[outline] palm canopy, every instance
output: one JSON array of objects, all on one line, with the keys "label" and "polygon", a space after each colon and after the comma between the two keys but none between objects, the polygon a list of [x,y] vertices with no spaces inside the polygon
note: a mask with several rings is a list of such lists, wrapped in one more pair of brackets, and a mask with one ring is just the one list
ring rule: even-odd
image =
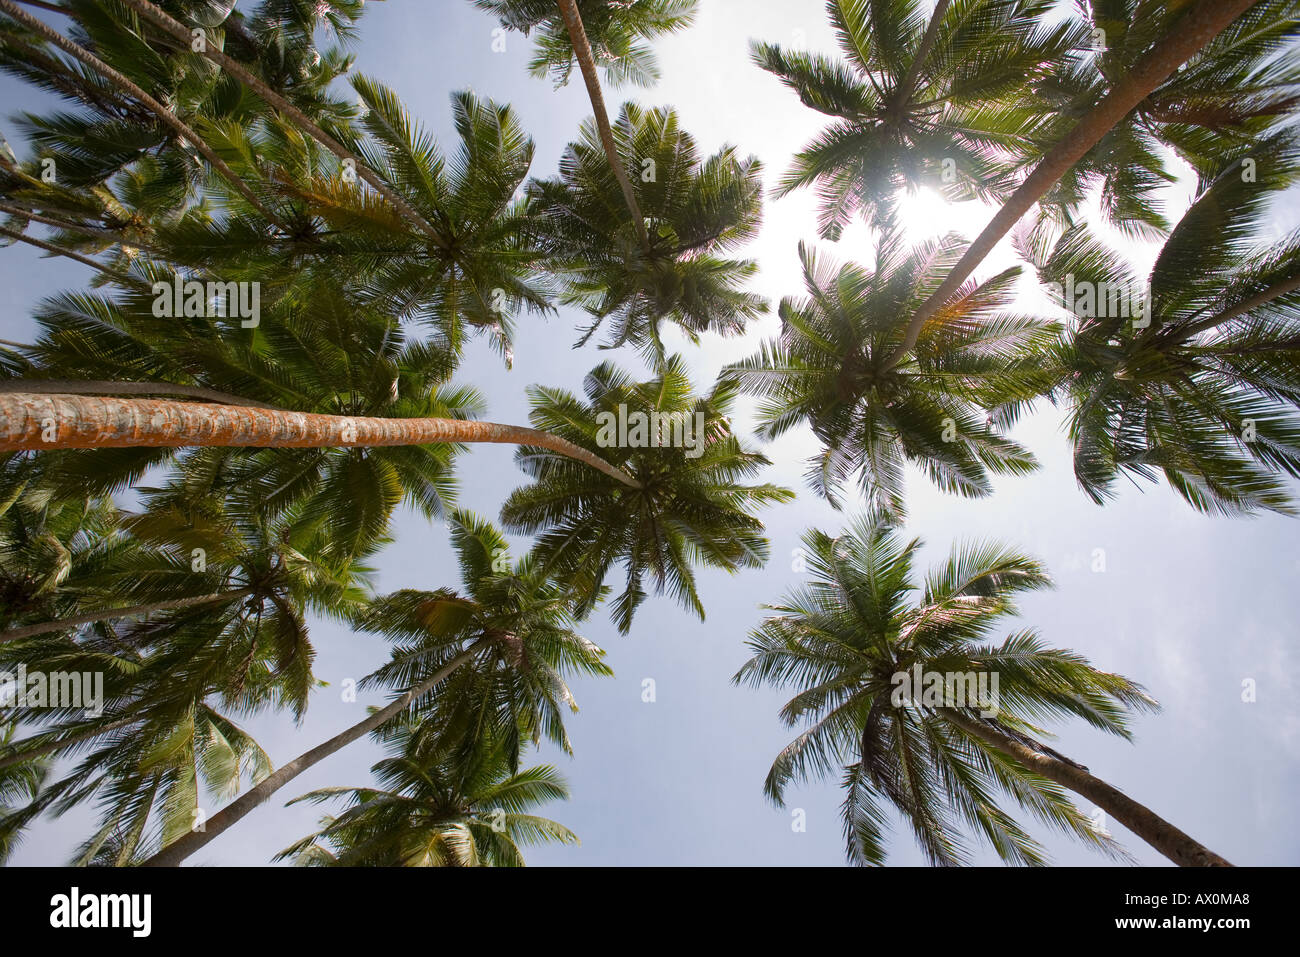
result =
[{"label": "palm canopy", "polygon": [[724,370],[742,390],[761,397],[759,435],[770,440],[805,422],[824,447],[810,465],[808,480],[817,491],[837,504],[842,487],[857,473],[862,491],[873,506],[899,518],[904,512],[904,466],[913,462],[944,490],[975,498],[991,493],[990,474],[1023,474],[1037,467],[1033,455],[1001,433],[1024,404],[1050,385],[1034,355],[1052,340],[1055,328],[1050,322],[1017,313],[1012,306],[1018,266],[981,282],[969,281],[924,327],[916,347],[904,362],[890,367],[889,359],[904,333],[908,318],[935,289],[966,246],[954,236],[908,247],[897,230],[887,230],[880,238],[872,271],[852,263],[837,268],[806,246],[799,245],[807,296],[781,302],[782,332],[755,355]]},{"label": "palm canopy", "polygon": [[[1068,408],[1076,478],[1091,498],[1100,504],[1115,494],[1115,481],[1121,474],[1153,481],[1162,473],[1173,489],[1197,510],[1233,515],[1256,510],[1295,511],[1288,477],[1300,477],[1300,381],[1296,359],[1300,348],[1300,234],[1269,242],[1266,237],[1273,200],[1300,175],[1295,140],[1282,136],[1254,145],[1249,155],[1258,161],[1257,177],[1243,177],[1241,156],[1224,159],[1221,171],[1192,204],[1166,240],[1145,280],[1120,256],[1080,225],[1066,232],[1040,267],[1040,275],[1059,295],[1074,287],[1074,301],[1062,304],[1081,314],[1055,349],[1060,377],[1052,396]],[[1136,321],[1131,300],[1142,302],[1144,311]],[[1089,300],[1080,291],[1099,291]]]},{"label": "palm canopy", "polygon": [[973,716],[991,702],[995,726],[1041,750],[1039,720],[1077,717],[1096,728],[1127,738],[1127,711],[1156,707],[1139,686],[1120,676],[1100,672],[1075,653],[1045,647],[1035,631],[1021,629],[996,642],[994,635],[1007,617],[1017,614],[1017,596],[1051,584],[1044,566],[1012,548],[991,542],[955,546],[947,561],[917,583],[913,566],[920,540],[905,540],[878,518],[856,520],[838,537],[813,529],[804,536],[809,582],[788,595],[750,636],[751,657],[734,677],[736,683],[791,689],[797,693],[780,712],[785,724],[804,729],[777,757],[765,781],[766,795],[780,805],[789,784],[841,772],[846,795],[842,808],[847,857],[854,864],[884,863],[890,806],[906,821],[929,862],[946,865],[967,863],[970,853],[963,831],[973,832],[1005,861],[1021,864],[1046,863],[1043,850],[998,802],[1005,797],[1038,821],[1107,853],[1122,854],[1069,800],[1060,786],[1030,771],[945,719],[944,708],[923,703],[918,689],[900,695],[897,677],[919,666],[924,674],[998,675],[995,699],[965,708]]},{"label": "palm canopy", "polygon": [[[1057,182],[1043,199],[1041,209],[1058,222],[1073,222],[1093,187],[1099,187],[1100,209],[1108,221],[1131,234],[1147,237],[1167,233],[1169,226],[1157,192],[1177,178],[1170,162],[1170,148],[1203,177],[1217,174],[1222,158],[1252,146],[1273,127],[1291,115],[1300,98],[1300,66],[1293,53],[1300,34],[1300,9],[1293,0],[1264,0],[1253,5],[1152,92]],[[1080,3],[1092,40],[1058,70],[1036,81],[1034,94],[1044,102],[1046,120],[1033,135],[1043,151],[1059,140],[1084,113],[1146,58],[1154,46],[1173,31],[1189,5],[1155,0],[1096,0]]]},{"label": "palm canopy", "polygon": [[639,487],[629,487],[592,469],[574,468],[553,453],[521,447],[515,459],[534,481],[512,493],[501,510],[506,528],[538,536],[534,551],[538,561],[574,586],[584,613],[600,600],[602,584],[616,563],[625,569],[625,585],[611,611],[622,632],[628,632],[649,577],[659,593],[667,591],[703,618],[704,610],[695,585],[695,566],[711,566],[731,572],[764,564],[769,550],[762,523],[752,512],[767,504],[793,500],[793,492],[770,484],[743,484],[770,462],[762,454],[748,450],[732,432],[728,417],[736,394],[731,387],[719,383],[706,395],[694,396],[681,358],[672,356],[653,379],[640,383],[607,362],[587,375],[584,399],[560,389],[532,387],[532,424],[599,453],[635,479]]},{"label": "palm canopy", "polygon": [[[39,793],[48,772],[48,762],[37,759],[0,766],[0,865],[6,864],[22,839],[22,829],[19,822],[14,817],[15,806],[30,801]],[[0,748],[8,747],[17,729],[16,722],[10,721],[0,724]]]},{"label": "palm canopy", "polygon": [[[120,5],[71,0],[59,7],[70,19],[69,40],[119,75],[114,79],[44,33],[5,17],[0,47],[0,69],[61,96],[77,108],[46,115],[22,114],[18,120],[38,146],[41,157],[55,160],[59,185],[66,187],[97,186],[152,154],[180,157],[190,199],[205,195],[241,215],[274,192],[272,171],[240,154],[241,130],[266,120],[267,107],[260,99],[246,95],[238,80],[216,67],[192,48],[188,36],[183,44]],[[327,126],[346,129],[356,110],[330,93],[330,83],[350,69],[351,59],[338,45],[319,50],[314,35],[323,24],[347,41],[361,9],[360,0],[335,0],[314,4],[268,0],[246,17],[221,4],[192,4],[181,15],[204,33],[205,42],[224,47],[272,89]],[[142,97],[151,97],[195,133],[189,142]],[[214,156],[238,168],[236,177],[207,175],[196,149],[212,169]],[[136,87],[134,91],[122,87],[122,78]]]},{"label": "palm canopy", "polygon": [[766,302],[742,287],[758,271],[755,262],[727,255],[755,236],[761,223],[761,166],[755,157],[743,158],[730,146],[709,157],[702,157],[693,138],[680,127],[676,113],[669,109],[646,109],[626,103],[613,129],[618,151],[645,220],[650,248],[643,248],[592,121],[583,124],[581,140],[571,144],[561,160],[559,178],[530,183],[529,195],[539,214],[542,245],[563,282],[563,301],[583,306],[594,319],[580,342],[584,343],[602,324],[609,323],[608,347],[634,344],[661,358],[660,323],[671,320],[694,342],[703,333],[735,334],[743,331],[746,321],[766,312]]},{"label": "palm canopy", "polygon": [[570,792],[560,775],[549,765],[516,770],[509,759],[509,748],[488,741],[466,756],[448,746],[444,736],[426,722],[416,727],[400,726],[386,733],[391,756],[373,766],[381,787],[319,789],[294,800],[319,803],[346,797],[349,807],[339,815],[325,818],[320,829],[280,853],[276,859],[292,858],[299,866],[525,866],[520,845],[548,843],[577,844],[579,839],[564,826],[530,812],[539,805],[568,798]]},{"label": "palm canopy", "polygon": [[1032,146],[1031,134],[1041,118],[1030,96],[1034,82],[1047,76],[1080,41],[1081,29],[1069,22],[1050,26],[1042,16],[1053,4],[1039,0],[976,0],[940,5],[938,20],[930,22],[930,8],[919,0],[828,0],[827,10],[844,59],[762,43],[753,44],[753,60],[797,93],[804,104],[834,119],[832,125],[795,156],[793,168],[781,180],[778,195],[815,185],[821,200],[819,219],[822,238],[838,239],[844,227],[860,212],[870,219],[891,207],[900,188],[930,187],[950,198],[1000,199],[1014,186],[1014,161]]},{"label": "palm canopy", "polygon": [[543,253],[534,239],[538,226],[530,203],[521,194],[535,149],[513,109],[463,90],[451,95],[456,148],[444,150],[410,114],[393,91],[369,77],[355,76],[350,81],[366,111],[356,128],[337,131],[363,166],[376,172],[397,196],[433,227],[434,236],[415,228],[382,197],[361,188],[355,171],[295,131],[276,124],[240,141],[240,148],[279,172],[277,184],[291,210],[288,230],[273,233],[245,220],[190,217],[159,237],[169,260],[228,278],[247,268],[260,270],[258,278],[275,288],[291,285],[302,273],[346,284],[361,302],[396,319],[418,323],[457,358],[470,333],[481,333],[509,364],[515,318],[526,311],[541,313],[550,308],[550,291],[542,270]]},{"label": "palm canopy", "polygon": [[125,553],[132,552],[134,545],[122,532],[122,514],[107,496],[88,495],[79,497],[57,495],[40,481],[40,473],[29,458],[13,454],[0,461],[0,630],[73,614],[86,599],[95,600],[96,585],[112,587],[105,573],[121,565]]},{"label": "palm canopy", "polygon": [[343,238],[354,265],[376,273],[364,286],[375,305],[399,316],[411,316],[430,326],[457,352],[466,330],[483,332],[509,364],[513,317],[525,310],[541,312],[549,308],[549,291],[541,272],[543,253],[532,238],[537,228],[529,201],[520,195],[535,149],[513,109],[463,90],[452,95],[454,124],[460,141],[455,153],[440,151],[391,91],[372,79],[354,76],[352,83],[367,110],[361,123],[370,137],[355,144],[361,161],[376,172],[437,231],[439,241],[396,224],[392,212],[370,196],[332,180],[319,197],[319,216]]},{"label": "palm canopy", "polygon": [[611,675],[602,650],[577,632],[573,591],[530,555],[512,559],[508,541],[489,523],[460,509],[451,515],[451,537],[460,565],[463,589],[404,590],[376,599],[356,618],[358,628],[383,635],[395,643],[390,661],[365,680],[365,684],[408,689],[465,655],[469,657],[439,684],[419,712],[421,720],[441,729],[441,733],[471,749],[484,735],[514,749],[512,763],[526,741],[546,738],[568,752],[572,750],[564,725],[564,712],[578,710],[565,679],[571,675]]},{"label": "palm canopy", "polygon": [[[603,68],[607,82],[613,85],[629,83],[648,87],[659,78],[659,69],[647,41],[688,27],[695,17],[698,0],[577,0],[576,5],[597,66]],[[555,0],[475,0],[476,6],[496,16],[505,28],[529,35],[536,31],[535,55],[529,65],[533,75],[540,78],[550,74],[559,86],[567,83],[577,62],[570,37]]]}]

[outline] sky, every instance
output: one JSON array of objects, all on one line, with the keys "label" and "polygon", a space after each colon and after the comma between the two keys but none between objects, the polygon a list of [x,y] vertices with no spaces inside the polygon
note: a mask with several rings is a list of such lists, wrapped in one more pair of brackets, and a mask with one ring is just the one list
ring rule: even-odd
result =
[{"label": "sky", "polygon": [[[908,478],[908,533],[927,542],[917,569],[940,562],[959,539],[993,539],[1013,543],[1048,563],[1058,587],[1025,598],[1018,626],[1035,626],[1049,645],[1078,651],[1096,666],[1142,682],[1164,711],[1135,719],[1133,743],[1078,725],[1056,727],[1054,746],[1237,865],[1300,864],[1300,825],[1293,812],[1300,770],[1296,624],[1300,619],[1300,556],[1296,520],[1271,515],[1238,520],[1198,515],[1162,485],[1127,486],[1103,509],[1077,489],[1059,413],[1046,403],[1012,432],[1043,464],[1030,476],[998,480],[992,497],[973,501],[940,493],[913,470]],[[523,762],[555,764],[571,784],[572,798],[541,810],[579,834],[581,846],[531,848],[525,854],[533,866],[650,865],[844,865],[837,779],[791,789],[785,809],[766,803],[761,784],[775,754],[795,735],[776,714],[789,694],[732,686],[731,677],[748,656],[743,642],[764,611],[801,582],[792,557],[806,528],[838,532],[854,514],[835,512],[803,485],[804,460],[817,449],[810,432],[796,431],[763,448],[774,463],[763,478],[798,490],[797,502],[765,511],[773,558],[762,571],[700,573],[705,622],[661,596],[645,602],[629,636],[621,636],[599,610],[582,630],[603,648],[617,677],[574,682],[580,712],[568,721],[574,757],[546,747]],[[824,120],[748,59],[750,38],[832,52],[837,48],[820,0],[704,0],[694,27],[655,44],[664,79],[654,88],[605,91],[612,114],[623,99],[674,107],[703,152],[731,144],[762,159],[769,188]],[[529,40],[509,33],[504,52],[493,52],[495,21],[466,0],[389,0],[368,5],[356,50],[358,71],[383,79],[442,144],[453,146],[449,94],[465,87],[513,106],[537,144],[533,175],[549,176],[590,108],[580,81],[560,89],[528,75]],[[530,383],[580,391],[583,375],[611,353],[570,347],[584,318],[574,309],[520,320],[512,372],[483,345],[472,349],[456,377],[483,392],[493,421],[525,423]],[[340,689],[386,660],[385,641],[319,620],[312,628],[321,688],[301,725],[273,713],[243,721],[278,765],[356,722],[384,696],[373,691],[344,702]],[[365,739],[312,768],[191,859],[191,865],[261,864],[313,829],[322,809],[283,803],[318,786],[364,786],[380,750]],[[745,252],[761,264],[752,288],[772,301],[802,292],[795,246],[816,239],[814,197],[807,193],[766,202],[763,231]],[[0,252],[0,339],[30,341],[33,310],[44,296],[84,285],[89,270],[28,248]],[[397,520],[398,538],[377,559],[379,591],[459,585],[445,527],[408,513]],[[461,505],[492,518],[522,478],[507,447],[482,446],[458,460]],[[698,390],[780,328],[774,312],[739,339],[708,336],[696,348],[668,329],[668,349],[685,354]],[[950,207],[922,195],[905,201],[903,218],[913,241],[953,229],[972,239],[993,212],[978,203]],[[32,829],[14,863],[60,864],[92,829],[93,812],[83,808]],[[9,119],[17,110],[45,108],[49,100],[8,78],[0,78],[0,121],[15,149],[22,149]],[[1028,821],[1056,864],[1102,865],[1108,860]],[[837,261],[871,261],[871,232],[859,224],[819,248]],[[1116,822],[1110,831],[1144,866],[1169,863]],[[890,864],[925,863],[901,823],[890,840]],[[1005,241],[977,274],[990,275],[1015,261]],[[1277,236],[1297,225],[1296,204],[1287,202],[1274,216]],[[613,358],[649,376],[639,355],[625,350]],[[1244,680],[1256,682],[1256,701],[1242,701]],[[997,864],[993,851],[979,846],[975,862]],[[1150,250],[1129,248],[1135,260],[1149,265]],[[654,702],[642,700],[646,678],[654,682]],[[733,420],[743,431],[750,403]],[[1169,197],[1186,202],[1182,184]]]}]

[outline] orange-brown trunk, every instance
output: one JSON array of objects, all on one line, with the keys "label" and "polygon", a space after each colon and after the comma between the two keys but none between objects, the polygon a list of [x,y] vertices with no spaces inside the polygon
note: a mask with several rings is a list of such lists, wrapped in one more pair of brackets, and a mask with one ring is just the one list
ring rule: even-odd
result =
[{"label": "orange-brown trunk", "polygon": [[638,483],[621,470],[583,448],[546,432],[512,425],[439,418],[351,417],[171,400],[14,393],[0,395],[0,451],[142,447],[282,447],[315,448],[396,446],[442,443],[502,443],[544,448],[581,461],[629,486],[638,488]]}]

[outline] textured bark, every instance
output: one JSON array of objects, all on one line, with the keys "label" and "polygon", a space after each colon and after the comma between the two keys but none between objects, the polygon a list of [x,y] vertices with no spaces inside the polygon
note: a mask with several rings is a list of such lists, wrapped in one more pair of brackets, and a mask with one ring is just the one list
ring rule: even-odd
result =
[{"label": "textured bark", "polygon": [[32,379],[11,379],[0,381],[0,394],[10,393],[96,395],[175,396],[201,400],[227,405],[273,410],[277,407],[258,401],[231,395],[215,390],[202,387],[160,382],[136,381]]},{"label": "textured bark", "polygon": [[1172,34],[1164,39],[1052,148],[1000,209],[945,278],[941,285],[918,309],[909,322],[903,341],[887,361],[887,367],[894,367],[914,348],[925,323],[953,296],[998,243],[1050,188],[1121,120],[1185,62],[1258,1],[1254,0],[1202,0],[1176,23]]},{"label": "textured bark", "polygon": [[44,23],[19,8],[10,0],[0,0],[0,10],[18,20],[79,61],[89,66],[150,110],[167,126],[196,149],[213,168],[256,209],[271,222],[281,225],[278,219],[228,166],[195,132],[172,112],[127,77]]},{"label": "textured bark", "polygon": [[50,621],[0,631],[0,644],[100,621],[139,617],[159,612],[233,601],[251,594],[251,588],[155,602],[117,608],[103,609]]},{"label": "textured bark", "polygon": [[354,741],[377,729],[404,710],[472,658],[480,644],[476,642],[424,682],[407,692],[383,709],[378,711],[339,734],[287,763],[203,823],[203,831],[192,831],[172,842],[141,865],[158,867],[179,866],[184,860],[235,824],[295,777]]},{"label": "textured bark", "polygon": [[539,447],[581,461],[631,487],[640,487],[630,476],[582,447],[540,430],[494,423],[435,418],[390,418],[337,416],[168,400],[0,393],[0,451],[88,448],[157,447],[179,448],[192,446],[322,448],[399,446],[441,443],[495,443]]},{"label": "textured bark", "polygon": [[[200,54],[236,78],[292,123],[328,149],[343,161],[349,159],[355,162],[357,174],[376,191],[405,218],[427,235],[441,248],[447,248],[450,244],[433,226],[375,174],[355,155],[322,129],[304,113],[273,90],[241,64],[209,42]],[[124,3],[159,28],[170,34],[189,49],[191,41],[191,31],[148,0],[123,0]]]},{"label": "textured bark", "polygon": [[600,139],[612,170],[621,188],[643,250],[649,252],[649,238],[644,222],[644,218],[631,183],[618,152],[596,70],[593,54],[575,0],[558,0],[558,4],[568,32],[592,106]]},{"label": "textured bark", "polygon": [[1086,798],[1179,866],[1232,866],[1229,862],[1154,813],[1149,809],[1093,775],[1081,766],[1062,760],[1050,753],[1036,750],[982,721],[955,709],[943,708],[938,711],[944,718],[967,733],[1009,756],[1026,768]]}]

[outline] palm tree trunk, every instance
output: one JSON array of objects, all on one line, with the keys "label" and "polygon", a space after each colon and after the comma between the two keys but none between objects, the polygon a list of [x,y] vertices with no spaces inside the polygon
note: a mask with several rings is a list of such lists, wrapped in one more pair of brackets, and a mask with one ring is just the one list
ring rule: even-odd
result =
[{"label": "palm tree trunk", "polygon": [[105,620],[140,617],[163,611],[175,610],[233,601],[251,594],[253,589],[236,590],[142,604],[118,608],[104,609],[50,621],[0,631],[0,644]]},{"label": "palm tree trunk", "polygon": [[1177,334],[1175,343],[1182,343],[1201,333],[1209,331],[1224,323],[1241,316],[1277,298],[1300,289],[1300,272],[1296,275],[1282,280],[1248,298],[1239,304],[1191,326]]},{"label": "palm tree trunk", "polygon": [[203,387],[161,382],[141,381],[29,379],[7,379],[0,382],[0,393],[99,395],[175,396],[227,405],[282,411],[268,404]]},{"label": "palm tree trunk", "polygon": [[951,0],[937,0],[932,16],[908,73],[900,84],[895,95],[895,109],[903,110],[915,90],[925,60],[931,51],[937,38],[938,29]]},{"label": "palm tree trunk", "polygon": [[1232,866],[1230,863],[1145,807],[1077,765],[1033,748],[984,722],[956,709],[942,708],[938,711],[944,718],[970,735],[1006,754],[1028,769],[1086,798],[1179,866]]},{"label": "palm tree trunk", "polygon": [[[142,720],[140,717],[128,717],[97,727],[91,728],[64,738],[60,738],[0,758],[0,769],[42,757],[47,754],[65,749],[83,741],[102,735]],[[21,742],[13,747],[18,748]]]},{"label": "palm tree trunk", "polygon": [[[438,247],[445,249],[450,244],[433,226],[375,174],[355,155],[322,129],[304,113],[273,90],[241,64],[210,43],[200,52],[203,56],[237,79],[301,130],[327,148],[341,160],[352,160],[356,165],[357,174],[374,189],[405,218],[431,238]],[[192,40],[190,30],[148,0],[122,0],[125,4],[136,11],[143,17],[174,37],[188,50]]]},{"label": "palm tree trunk", "polygon": [[1000,209],[945,278],[941,285],[918,309],[909,322],[903,341],[887,360],[886,368],[895,367],[915,346],[924,324],[952,297],[997,244],[1049,189],[1119,122],[1179,67],[1258,1],[1254,0],[1201,0],[1179,20],[1170,36],[1165,38],[1052,148]]},{"label": "palm tree trunk", "polygon": [[611,168],[621,188],[643,250],[649,252],[649,238],[645,225],[643,215],[616,145],[596,70],[593,54],[575,0],[557,0],[574,50],[593,110],[599,136]]},{"label": "palm tree trunk", "polygon": [[0,227],[0,235],[39,248],[56,255],[60,255],[94,269],[127,286],[139,284],[143,281],[137,281],[130,276],[112,269],[87,256],[9,229],[4,227]]},{"label": "palm tree trunk", "polygon": [[197,402],[62,395],[41,396],[21,393],[0,394],[0,451],[140,447],[272,447],[317,448],[398,446],[443,443],[495,443],[539,447],[576,459],[633,488],[641,487],[633,478],[588,450],[550,433],[524,427],[455,419],[353,417],[238,407]]},{"label": "palm tree trunk", "polygon": [[0,211],[18,217],[62,230],[79,233],[91,237],[122,245],[136,245],[128,243],[118,234],[106,229],[92,227],[85,224],[68,222],[43,215],[30,210],[0,202]]},{"label": "palm tree trunk", "polygon": [[257,197],[242,180],[195,132],[172,112],[124,75],[38,19],[26,13],[9,0],[0,0],[0,10],[32,29],[76,59],[90,67],[156,114],[161,121],[184,140],[192,145],[223,178],[269,221],[282,228],[283,224]]},{"label": "palm tree trunk", "polygon": [[476,642],[424,682],[408,691],[389,705],[332,738],[287,763],[216,814],[204,822],[204,830],[191,832],[179,838],[145,861],[142,866],[179,866],[182,862],[267,800],[278,790],[304,771],[340,750],[347,745],[382,726],[432,689],[462,665],[472,659],[481,642]]}]

